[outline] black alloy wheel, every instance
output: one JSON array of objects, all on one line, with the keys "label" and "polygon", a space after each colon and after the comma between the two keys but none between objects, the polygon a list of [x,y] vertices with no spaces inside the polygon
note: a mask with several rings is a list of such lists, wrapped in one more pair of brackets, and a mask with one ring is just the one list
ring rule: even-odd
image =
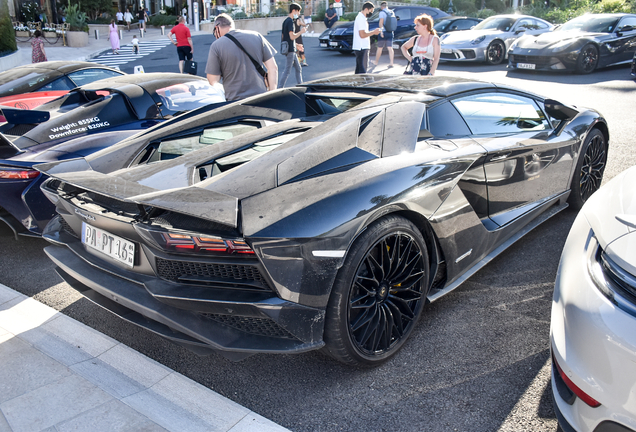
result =
[{"label": "black alloy wheel", "polygon": [[588,74],[594,71],[598,65],[599,57],[599,52],[597,47],[593,44],[589,44],[584,46],[579,55],[577,59],[577,63],[576,67],[579,74]]},{"label": "black alloy wheel", "polygon": [[593,129],[588,135],[582,147],[580,156],[577,162],[577,168],[573,176],[571,188],[572,190],[568,201],[574,209],[580,209],[590,196],[600,188],[607,159],[607,145],[605,137],[601,131],[597,129]]},{"label": "black alloy wheel", "polygon": [[415,225],[402,217],[388,216],[375,222],[358,238],[351,249],[334,285],[327,310],[325,334],[326,349],[330,355],[347,364],[362,366],[376,365],[390,358],[399,350],[412,331],[418,320],[426,299],[429,277],[428,253],[422,235]]},{"label": "black alloy wheel", "polygon": [[503,42],[497,40],[490,43],[487,49],[486,54],[486,60],[488,64],[492,65],[496,65],[501,64],[505,57],[505,47]]}]

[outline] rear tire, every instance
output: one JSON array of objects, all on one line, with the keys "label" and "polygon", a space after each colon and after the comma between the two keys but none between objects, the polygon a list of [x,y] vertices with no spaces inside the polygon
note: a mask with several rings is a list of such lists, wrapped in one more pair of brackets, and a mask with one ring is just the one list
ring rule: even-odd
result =
[{"label": "rear tire", "polygon": [[334,358],[346,364],[358,366],[375,366],[387,360],[399,351],[417,323],[426,300],[429,276],[429,266],[427,249],[421,233],[413,223],[399,216],[387,216],[371,224],[352,246],[334,284],[327,308],[324,339],[326,344],[325,350]]},{"label": "rear tire", "polygon": [[589,44],[583,47],[577,59],[576,69],[578,74],[588,74],[594,71],[598,64],[599,58],[599,54],[598,49],[594,44]]},{"label": "rear tire", "polygon": [[576,170],[573,176],[571,186],[571,193],[568,199],[570,206],[578,211],[594,192],[600,188],[607,159],[607,146],[606,139],[602,132],[597,129],[593,129],[586,138],[582,146],[580,155],[577,162]]}]

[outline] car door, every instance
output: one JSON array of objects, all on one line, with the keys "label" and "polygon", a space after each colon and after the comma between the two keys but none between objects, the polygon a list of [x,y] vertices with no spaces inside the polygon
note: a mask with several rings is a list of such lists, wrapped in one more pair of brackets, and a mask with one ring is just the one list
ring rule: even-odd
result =
[{"label": "car door", "polygon": [[414,30],[414,24],[413,19],[418,15],[413,15],[413,12],[411,8],[406,7],[404,8],[399,8],[393,9],[397,19],[397,28],[394,33],[394,37],[405,32]]},{"label": "car door", "polygon": [[490,219],[498,225],[502,226],[549,198],[562,193],[569,187],[568,183],[573,162],[573,149],[575,142],[568,134],[554,134],[552,125],[537,100],[515,93],[498,91],[472,94],[454,99],[452,103],[465,120],[471,132],[471,137],[486,149],[487,153],[484,163],[488,200],[488,212]]},{"label": "car door", "polygon": [[632,58],[636,49],[636,17],[630,16],[624,16],[618,23],[612,34],[612,39],[605,42],[605,46],[609,50],[609,55],[607,61],[603,63],[607,65],[623,62],[630,61]]}]

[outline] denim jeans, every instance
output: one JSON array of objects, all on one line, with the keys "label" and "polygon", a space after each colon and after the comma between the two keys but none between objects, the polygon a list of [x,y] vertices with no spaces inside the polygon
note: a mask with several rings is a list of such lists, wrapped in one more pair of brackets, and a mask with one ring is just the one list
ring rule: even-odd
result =
[{"label": "denim jeans", "polygon": [[356,63],[355,74],[366,74],[368,66],[369,60],[369,49],[364,49],[360,50],[356,50],[354,51],[356,59]]},{"label": "denim jeans", "polygon": [[300,63],[296,54],[296,52],[289,52],[286,56],[286,65],[284,70],[279,79],[278,88],[282,88],[285,87],[287,79],[290,74],[292,66],[295,68],[296,78],[297,84],[301,84],[303,82],[302,75],[302,71]]}]

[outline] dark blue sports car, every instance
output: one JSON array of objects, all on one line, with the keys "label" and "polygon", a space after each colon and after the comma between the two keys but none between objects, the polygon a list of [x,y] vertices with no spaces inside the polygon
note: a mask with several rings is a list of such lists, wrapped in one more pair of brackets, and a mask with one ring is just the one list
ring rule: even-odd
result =
[{"label": "dark blue sports car", "polygon": [[42,195],[39,186],[46,177],[31,167],[39,163],[83,157],[116,143],[130,136],[153,126],[182,112],[206,105],[225,101],[222,93],[202,78],[178,74],[141,74],[137,75],[124,75],[99,81],[76,88],[65,95],[33,110],[25,110],[3,107],[2,113],[8,121],[0,125],[0,220],[6,223],[16,235],[38,235],[54,213],[54,208]]},{"label": "dark blue sports car", "polygon": [[575,71],[580,74],[588,74],[599,68],[622,64],[629,64],[636,49],[636,14],[589,14],[580,17],[574,18],[553,31],[536,36],[527,35],[517,40],[509,49],[509,68],[531,70],[560,71]]}]

